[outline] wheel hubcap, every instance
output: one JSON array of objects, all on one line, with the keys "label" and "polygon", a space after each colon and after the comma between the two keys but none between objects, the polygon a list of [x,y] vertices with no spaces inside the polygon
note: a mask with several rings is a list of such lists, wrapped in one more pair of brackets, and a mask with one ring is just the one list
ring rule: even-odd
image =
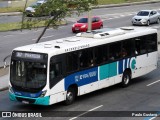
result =
[{"label": "wheel hubcap", "polygon": [[67,98],[70,102],[73,98],[73,94],[70,92],[68,92],[67,94]]},{"label": "wheel hubcap", "polygon": [[129,80],[129,76],[125,76],[124,81],[125,84],[128,84]]}]

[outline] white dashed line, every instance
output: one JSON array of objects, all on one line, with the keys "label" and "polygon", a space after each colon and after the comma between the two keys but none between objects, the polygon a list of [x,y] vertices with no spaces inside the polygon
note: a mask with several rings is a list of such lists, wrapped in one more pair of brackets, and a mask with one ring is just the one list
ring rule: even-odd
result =
[{"label": "white dashed line", "polygon": [[5,37],[9,37],[14,35],[4,35],[6,36],[2,36]]},{"label": "white dashed line", "polygon": [[94,108],[83,113],[77,116],[70,119],[68,120],[72,120],[77,119],[77,118],[86,114],[99,108],[103,106],[104,105],[100,105],[100,106]]},{"label": "white dashed line", "polygon": [[[40,38],[42,39],[49,38],[54,36],[56,35],[50,35],[52,36],[47,36]],[[34,39],[31,40],[34,41],[38,39],[36,38]]]},{"label": "white dashed line", "polygon": [[160,80],[158,80],[154,82],[147,85],[147,87],[148,87],[159,82],[160,82]]}]

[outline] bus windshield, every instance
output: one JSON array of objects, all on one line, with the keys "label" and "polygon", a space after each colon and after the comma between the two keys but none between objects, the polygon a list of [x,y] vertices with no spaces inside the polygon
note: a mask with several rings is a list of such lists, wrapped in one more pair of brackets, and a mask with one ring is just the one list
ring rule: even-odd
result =
[{"label": "bus windshield", "polygon": [[35,92],[33,91],[44,89],[42,88],[46,85],[47,75],[47,65],[46,63],[34,62],[22,61],[16,60],[12,60],[11,63],[11,72],[10,70],[11,74],[11,84],[16,88],[20,89],[24,91]]}]

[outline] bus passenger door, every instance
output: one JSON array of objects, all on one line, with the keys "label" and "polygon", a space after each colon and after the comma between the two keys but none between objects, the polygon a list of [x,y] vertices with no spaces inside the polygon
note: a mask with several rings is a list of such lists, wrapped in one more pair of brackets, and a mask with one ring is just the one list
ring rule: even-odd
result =
[{"label": "bus passenger door", "polygon": [[49,77],[49,82],[50,92],[53,94],[49,97],[51,98],[50,101],[52,104],[58,102],[63,101],[65,99],[64,88],[63,74],[64,72],[64,59],[63,57],[65,56],[59,55],[57,56],[55,56],[51,58],[50,62]]}]

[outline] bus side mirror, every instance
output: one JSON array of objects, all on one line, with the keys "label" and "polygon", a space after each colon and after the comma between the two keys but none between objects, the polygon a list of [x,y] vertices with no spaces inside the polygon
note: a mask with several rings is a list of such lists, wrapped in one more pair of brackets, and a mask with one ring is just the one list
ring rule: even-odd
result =
[{"label": "bus side mirror", "polygon": [[135,55],[138,55],[138,53],[135,49]]},{"label": "bus side mirror", "polygon": [[8,63],[4,62],[4,66],[2,67],[6,68],[7,64]]}]

